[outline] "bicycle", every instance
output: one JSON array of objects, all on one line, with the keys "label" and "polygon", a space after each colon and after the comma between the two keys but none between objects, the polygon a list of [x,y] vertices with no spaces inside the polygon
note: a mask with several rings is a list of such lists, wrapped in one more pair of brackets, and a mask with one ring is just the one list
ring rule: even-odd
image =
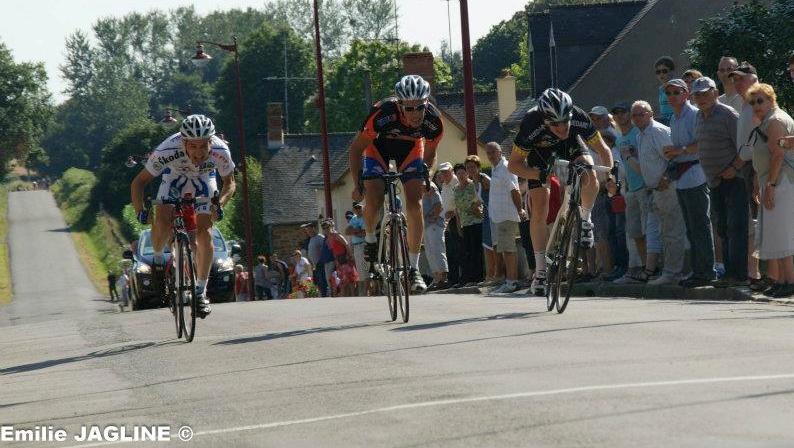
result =
[{"label": "bicycle", "polygon": [[[396,169],[396,164],[394,160],[389,160],[389,171],[381,176],[385,184],[386,211],[382,217],[378,247],[379,259],[377,263],[370,261],[369,277],[374,283],[379,285],[381,290],[385,290],[391,321],[396,321],[398,305],[403,324],[409,321],[411,280],[407,241],[407,219],[401,209],[397,182],[401,175]],[[429,189],[429,178],[425,174],[425,185]]]},{"label": "bicycle", "polygon": [[[165,291],[163,295],[166,299],[175,321],[177,339],[184,337],[187,343],[193,341],[195,334],[195,326],[198,304],[196,293],[196,270],[193,257],[192,241],[196,230],[196,218],[195,207],[199,205],[212,204],[219,207],[219,196],[217,192],[213,198],[194,198],[188,193],[182,198],[155,200],[147,199],[146,203],[150,206],[155,205],[174,205],[171,229],[172,258],[171,263],[166,266],[164,287]],[[186,315],[185,308],[189,308],[189,316]]]},{"label": "bicycle", "polygon": [[[547,312],[555,308],[558,313],[563,313],[567,307],[577,274],[580,261],[580,243],[582,228],[582,219],[580,215],[581,196],[581,175],[588,170],[594,170],[601,173],[614,173],[615,168],[587,164],[580,161],[555,160],[553,166],[567,170],[565,186],[561,207],[552,228],[551,235],[547,243],[548,284],[546,292]],[[587,148],[581,137],[577,137],[579,144],[582,148]],[[563,283],[567,284],[563,295]]]}]

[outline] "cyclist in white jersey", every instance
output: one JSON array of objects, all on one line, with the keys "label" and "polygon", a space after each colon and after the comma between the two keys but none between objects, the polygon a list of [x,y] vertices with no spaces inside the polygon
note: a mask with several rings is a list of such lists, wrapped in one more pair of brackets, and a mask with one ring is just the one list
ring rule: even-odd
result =
[{"label": "cyclist in white jersey", "polygon": [[[222,209],[235,193],[234,163],[227,145],[215,135],[215,129],[211,119],[202,115],[191,115],[183,120],[179,132],[167,138],[150,155],[145,166],[132,182],[131,189],[132,202],[140,222],[144,224],[148,222],[148,214],[143,201],[145,186],[158,176],[162,176],[156,199],[175,199],[189,193],[194,197],[213,197],[217,189],[216,175],[220,175],[224,184],[219,197],[219,204]],[[199,309],[199,317],[203,318],[211,312],[209,300],[206,296],[206,286],[213,259],[213,250],[211,230],[213,223],[221,218],[220,210],[213,204],[196,205],[197,223],[196,243],[197,289]],[[173,205],[156,205],[155,210],[155,219],[152,225],[151,236],[154,253],[153,280],[157,289],[162,287],[164,267],[164,247],[169,243],[173,212]]]}]

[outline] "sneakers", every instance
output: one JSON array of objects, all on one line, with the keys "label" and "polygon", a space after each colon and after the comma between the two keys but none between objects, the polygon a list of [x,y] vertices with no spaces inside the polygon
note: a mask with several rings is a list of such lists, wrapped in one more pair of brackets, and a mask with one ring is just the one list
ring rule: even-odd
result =
[{"label": "sneakers", "polygon": [[583,220],[582,225],[579,243],[580,247],[584,249],[591,249],[594,245],[594,240],[593,229],[594,227],[592,222]]},{"label": "sneakers", "polygon": [[536,271],[532,283],[530,287],[530,293],[534,294],[535,296],[544,297],[546,296],[546,271]]},{"label": "sneakers", "polygon": [[517,281],[511,281],[509,280],[504,282],[501,286],[490,292],[496,294],[514,293],[520,289],[519,285]]},{"label": "sneakers", "polygon": [[420,273],[417,269],[411,269],[410,273],[411,279],[411,290],[413,293],[417,293],[421,294],[427,291],[427,287]]},{"label": "sneakers", "polygon": [[659,277],[655,279],[648,281],[647,284],[656,286],[665,285],[678,285],[678,279],[673,275],[668,274],[664,273]]},{"label": "sneakers", "polygon": [[196,297],[197,301],[197,317],[203,319],[207,317],[211,313],[211,309],[210,302],[205,293],[198,292]]},{"label": "sneakers", "polygon": [[377,263],[378,261],[378,243],[373,243],[365,242],[364,253],[365,260],[368,262]]}]

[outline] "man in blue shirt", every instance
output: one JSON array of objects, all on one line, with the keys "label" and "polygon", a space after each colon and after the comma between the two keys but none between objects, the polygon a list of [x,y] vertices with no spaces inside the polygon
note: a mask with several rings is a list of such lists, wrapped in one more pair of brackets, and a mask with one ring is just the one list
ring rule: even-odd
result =
[{"label": "man in blue shirt", "polygon": [[710,212],[710,192],[705,174],[700,164],[695,129],[698,110],[688,101],[689,93],[687,84],[681,79],[672,79],[665,84],[665,93],[674,112],[670,122],[672,146],[664,149],[665,157],[669,159],[668,176],[676,181],[676,191],[686,227],[687,237],[691,247],[690,255],[693,272],[691,277],[680,282],[681,286],[690,288],[710,285],[715,278],[714,263],[714,248]]}]

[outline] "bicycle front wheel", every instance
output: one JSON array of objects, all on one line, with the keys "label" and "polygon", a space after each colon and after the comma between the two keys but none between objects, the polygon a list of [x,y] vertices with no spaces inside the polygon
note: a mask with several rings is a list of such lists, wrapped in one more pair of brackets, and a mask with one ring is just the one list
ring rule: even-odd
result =
[{"label": "bicycle front wheel", "polygon": [[562,251],[563,236],[566,226],[566,222],[565,217],[561,217],[560,221],[556,225],[548,255],[550,258],[550,262],[548,266],[547,276],[546,299],[547,311],[551,311],[555,308],[559,294],[557,280],[559,271],[564,270],[561,266],[567,254]]},{"label": "bicycle front wheel", "polygon": [[567,247],[565,251],[566,257],[564,260],[565,269],[560,269],[560,277],[564,271],[566,286],[564,295],[558,286],[558,296],[556,300],[556,309],[558,313],[563,313],[567,307],[578,272],[581,229],[581,219],[576,208],[568,212],[568,223],[563,241]]},{"label": "bicycle front wheel", "polygon": [[196,290],[195,281],[195,270],[188,236],[180,233],[178,247],[179,260],[178,265],[178,273],[179,277],[177,293],[179,313],[184,335],[186,342],[192,342],[195,334],[195,326],[197,310]]},{"label": "bicycle front wheel", "polygon": [[406,228],[400,220],[397,220],[392,228],[392,245],[393,249],[392,254],[392,263],[397,275],[395,276],[398,286],[396,290],[403,322],[407,323],[409,319],[409,313],[410,309],[409,304],[410,288],[411,284],[410,265],[407,244]]},{"label": "bicycle front wheel", "polygon": [[384,245],[380,260],[380,264],[382,271],[381,284],[385,290],[389,309],[390,318],[393,323],[397,318],[397,291],[399,287],[394,270],[392,261],[394,258],[392,254],[392,250],[390,225],[386,224],[383,230],[385,235],[389,235],[389,241],[388,245]]}]

